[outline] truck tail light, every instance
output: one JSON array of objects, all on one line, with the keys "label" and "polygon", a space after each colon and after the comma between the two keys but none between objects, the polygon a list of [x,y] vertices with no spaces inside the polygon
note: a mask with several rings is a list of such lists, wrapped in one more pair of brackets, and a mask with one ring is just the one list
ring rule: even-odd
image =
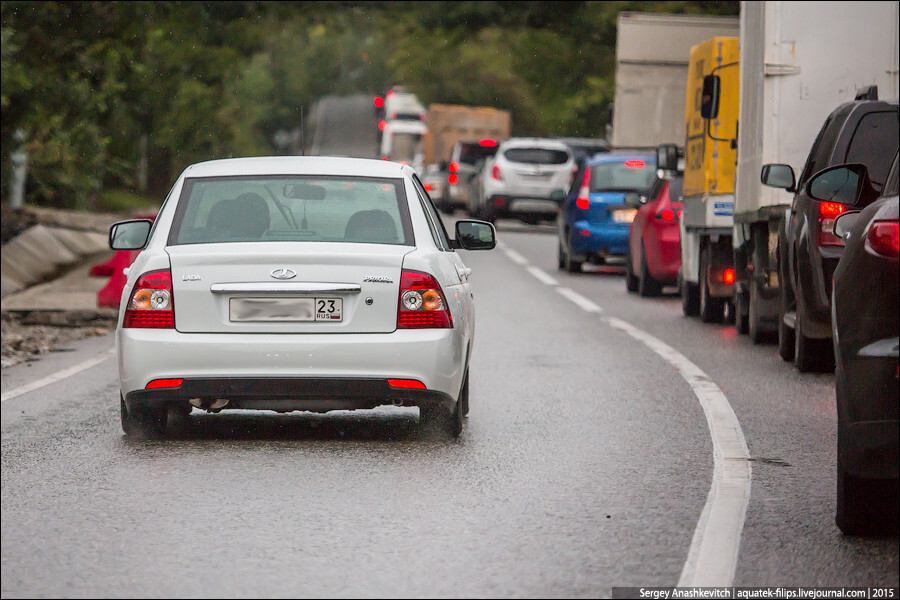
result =
[{"label": "truck tail light", "polygon": [[129,302],[126,308],[122,327],[129,328],[175,328],[173,295],[171,281],[171,274],[169,270],[160,270],[143,274],[133,288]]},{"label": "truck tail light", "polygon": [[454,185],[458,184],[458,175],[454,174],[450,174],[448,177],[448,182],[450,185]]},{"label": "truck tail light", "polygon": [[833,202],[820,202],[819,207],[818,232],[818,246],[844,246],[843,240],[833,232],[834,226],[834,220],[846,210],[845,205]]},{"label": "truck tail light", "polygon": [[449,163],[448,169],[450,173],[457,173],[458,171],[458,163],[454,161]]},{"label": "truck tail light", "polygon": [[404,270],[401,275],[400,295],[398,309],[398,329],[452,328],[452,317],[440,285],[432,275],[418,271]]},{"label": "truck tail light", "polygon": [[900,238],[898,238],[898,230],[900,230],[900,223],[897,221],[877,221],[870,227],[867,237],[867,245],[877,254],[890,258],[897,259],[900,254]]},{"label": "truck tail light", "polygon": [[590,167],[586,167],[583,176],[576,201],[576,205],[579,209],[588,210],[590,203],[589,197],[590,191],[589,185],[590,183]]}]

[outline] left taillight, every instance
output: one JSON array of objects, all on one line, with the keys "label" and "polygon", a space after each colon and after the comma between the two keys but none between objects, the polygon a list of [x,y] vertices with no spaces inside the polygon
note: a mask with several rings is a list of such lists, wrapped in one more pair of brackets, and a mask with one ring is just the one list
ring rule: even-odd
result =
[{"label": "left taillight", "polygon": [[398,310],[398,329],[452,328],[452,317],[442,290],[436,279],[431,274],[410,270],[403,270],[401,277],[400,294]]},{"label": "left taillight", "polygon": [[133,288],[124,316],[123,327],[128,328],[174,328],[175,324],[171,274],[169,270],[160,270],[143,274]]}]

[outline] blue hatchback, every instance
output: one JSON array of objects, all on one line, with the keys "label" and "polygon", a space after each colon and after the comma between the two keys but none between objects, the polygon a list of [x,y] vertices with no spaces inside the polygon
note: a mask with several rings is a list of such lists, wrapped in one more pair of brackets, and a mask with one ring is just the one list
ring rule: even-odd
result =
[{"label": "blue hatchback", "polygon": [[563,203],[558,218],[559,254],[559,268],[572,272],[580,272],[585,261],[602,265],[609,256],[624,257],[627,252],[630,225],[636,213],[636,207],[625,204],[625,198],[630,192],[645,195],[656,178],[656,154],[632,153],[611,153],[598,155],[585,161],[579,168],[568,194]]}]

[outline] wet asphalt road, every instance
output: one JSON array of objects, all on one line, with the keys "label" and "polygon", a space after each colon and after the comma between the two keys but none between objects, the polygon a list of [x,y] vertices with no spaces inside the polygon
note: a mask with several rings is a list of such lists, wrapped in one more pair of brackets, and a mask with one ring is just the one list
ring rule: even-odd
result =
[{"label": "wet asphalt road", "polygon": [[[679,579],[712,479],[713,451],[706,419],[691,388],[668,363],[604,319],[617,317],[666,342],[706,372],[726,395],[742,427],[751,456],[752,484],[733,585],[807,586],[898,585],[898,538],[844,538],[833,524],[836,440],[833,375],[800,374],[779,359],[773,346],[755,346],[729,326],[714,326],[683,318],[675,295],[645,300],[626,293],[621,272],[612,268],[573,275],[557,271],[554,228],[498,221],[499,250],[461,254],[471,268],[478,315],[471,371],[471,411],[461,438],[451,441],[418,424],[415,408],[321,415],[234,412],[209,415],[194,410],[191,434],[184,440],[127,440],[120,431],[115,363],[111,357],[70,377],[2,402],[2,564],[0,590],[6,597],[604,597],[615,586],[672,586]],[[3,369],[2,393],[82,363],[112,348],[111,336],[81,341],[40,361]],[[570,288],[603,309],[588,313],[558,291]],[[361,98],[341,119],[326,111],[318,117],[352,125],[354,113],[366,119]]]}]

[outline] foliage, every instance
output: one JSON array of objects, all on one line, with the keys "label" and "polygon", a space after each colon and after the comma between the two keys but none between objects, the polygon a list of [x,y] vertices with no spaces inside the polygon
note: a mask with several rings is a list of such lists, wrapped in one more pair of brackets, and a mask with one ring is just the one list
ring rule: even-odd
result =
[{"label": "foliage", "polygon": [[162,198],[179,172],[192,162],[232,156],[260,155],[292,151],[279,141],[298,130],[315,100],[329,94],[375,93],[402,82],[428,102],[492,105],[513,111],[515,134],[602,136],[605,111],[613,95],[616,17],[623,10],[669,13],[738,14],[738,2],[503,2],[458,1],[416,2],[250,2],[2,2],[2,195],[8,194],[10,154],[19,146],[15,132],[23,132],[29,157],[28,201],[77,208],[100,206],[106,188],[127,189]]}]

